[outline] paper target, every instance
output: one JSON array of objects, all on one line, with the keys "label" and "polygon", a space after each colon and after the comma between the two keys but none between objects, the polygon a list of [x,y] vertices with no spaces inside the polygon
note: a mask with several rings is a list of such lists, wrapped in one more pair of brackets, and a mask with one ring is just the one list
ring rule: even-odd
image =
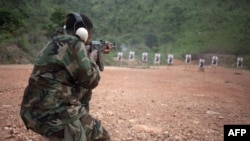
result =
[{"label": "paper target", "polygon": [[156,64],[160,64],[160,59],[161,55],[158,53],[156,53],[155,56],[154,63]]},{"label": "paper target", "polygon": [[173,64],[173,58],[174,58],[173,54],[169,54],[168,57],[168,64]]},{"label": "paper target", "polygon": [[134,59],[135,52],[131,51],[129,53],[129,61],[133,61]]},{"label": "paper target", "polygon": [[148,60],[148,53],[147,52],[143,52],[142,55],[142,60],[143,62],[147,62]]},{"label": "paper target", "polygon": [[122,54],[122,52],[118,52],[117,57],[117,61],[122,61],[123,52]]},{"label": "paper target", "polygon": [[199,68],[204,68],[205,64],[205,59],[199,59]]},{"label": "paper target", "polygon": [[243,67],[243,58],[239,57],[237,59],[237,67]]},{"label": "paper target", "polygon": [[212,62],[210,63],[214,66],[217,66],[218,62],[218,57],[217,56],[213,56],[212,58]]},{"label": "paper target", "polygon": [[186,64],[190,64],[191,62],[191,54],[186,54],[185,61]]}]

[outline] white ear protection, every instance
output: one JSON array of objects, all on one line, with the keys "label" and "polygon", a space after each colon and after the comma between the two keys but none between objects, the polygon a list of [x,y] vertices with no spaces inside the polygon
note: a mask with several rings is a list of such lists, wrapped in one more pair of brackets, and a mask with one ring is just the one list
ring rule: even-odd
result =
[{"label": "white ear protection", "polygon": [[81,24],[82,22],[84,26],[87,27],[85,23],[84,22],[84,21],[79,13],[73,12],[71,13],[69,13],[73,15],[76,21],[74,25],[74,30],[76,35],[79,36],[82,41],[86,42],[88,38],[88,31],[83,27],[78,28],[77,31],[75,28],[77,27],[75,27],[77,23],[81,22]]},{"label": "white ear protection", "polygon": [[77,29],[75,34],[80,37],[81,40],[85,42],[87,41],[88,37],[88,31],[84,28],[82,27]]}]

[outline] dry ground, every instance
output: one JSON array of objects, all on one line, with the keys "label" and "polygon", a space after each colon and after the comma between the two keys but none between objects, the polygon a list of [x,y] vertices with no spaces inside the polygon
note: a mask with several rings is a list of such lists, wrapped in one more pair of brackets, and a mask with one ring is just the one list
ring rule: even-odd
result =
[{"label": "dry ground", "polygon": [[[197,66],[172,65],[167,67],[159,66],[147,69],[112,67],[108,67],[101,73],[102,77],[99,87],[95,89],[92,99],[90,109],[91,114],[101,120],[104,126],[106,127],[114,141],[186,141],[223,141],[223,124],[250,124],[250,72],[242,70],[206,67],[205,72],[199,72]],[[0,65],[0,140],[27,141],[40,141],[41,137],[25,129],[19,115],[19,109],[23,92],[32,69],[32,65]]]}]

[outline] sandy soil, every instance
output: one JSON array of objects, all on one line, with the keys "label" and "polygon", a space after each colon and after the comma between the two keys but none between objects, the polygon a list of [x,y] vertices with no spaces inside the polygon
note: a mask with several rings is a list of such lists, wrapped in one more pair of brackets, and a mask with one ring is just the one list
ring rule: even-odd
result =
[{"label": "sandy soil", "polygon": [[[90,113],[95,117],[100,119],[109,132],[113,141],[195,141],[223,141],[223,125],[228,124],[250,124],[250,72],[242,70],[221,68],[222,67],[213,68],[209,66],[205,68],[204,72],[198,71],[197,66],[172,65],[174,66],[155,66],[148,69],[113,67],[108,67],[101,73],[102,77],[100,84],[94,91],[90,107]],[[19,109],[24,89],[27,84],[27,81],[32,69],[32,65],[0,65],[0,140],[17,141],[40,141],[42,137],[26,130],[19,116]]]}]

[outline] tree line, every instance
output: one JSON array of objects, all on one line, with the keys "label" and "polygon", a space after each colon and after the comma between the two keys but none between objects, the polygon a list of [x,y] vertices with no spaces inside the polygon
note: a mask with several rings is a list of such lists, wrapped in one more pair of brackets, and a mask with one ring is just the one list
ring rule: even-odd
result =
[{"label": "tree line", "polygon": [[74,11],[82,13],[90,17],[94,24],[94,32],[93,39],[97,40],[102,39],[106,39],[116,43],[118,47],[126,47],[135,50],[141,50],[141,48],[155,52],[161,52],[167,54],[171,52],[179,56],[184,53],[204,53],[227,54],[232,54],[238,56],[244,56],[245,60],[250,60],[249,53],[250,55],[250,1],[246,0],[209,0],[211,1],[201,0],[143,0],[138,1],[130,0],[55,0],[1,0],[0,7],[0,32],[0,49],[11,43],[17,44],[21,49],[33,57],[37,52],[51,36],[54,31],[63,26],[67,13]]}]

